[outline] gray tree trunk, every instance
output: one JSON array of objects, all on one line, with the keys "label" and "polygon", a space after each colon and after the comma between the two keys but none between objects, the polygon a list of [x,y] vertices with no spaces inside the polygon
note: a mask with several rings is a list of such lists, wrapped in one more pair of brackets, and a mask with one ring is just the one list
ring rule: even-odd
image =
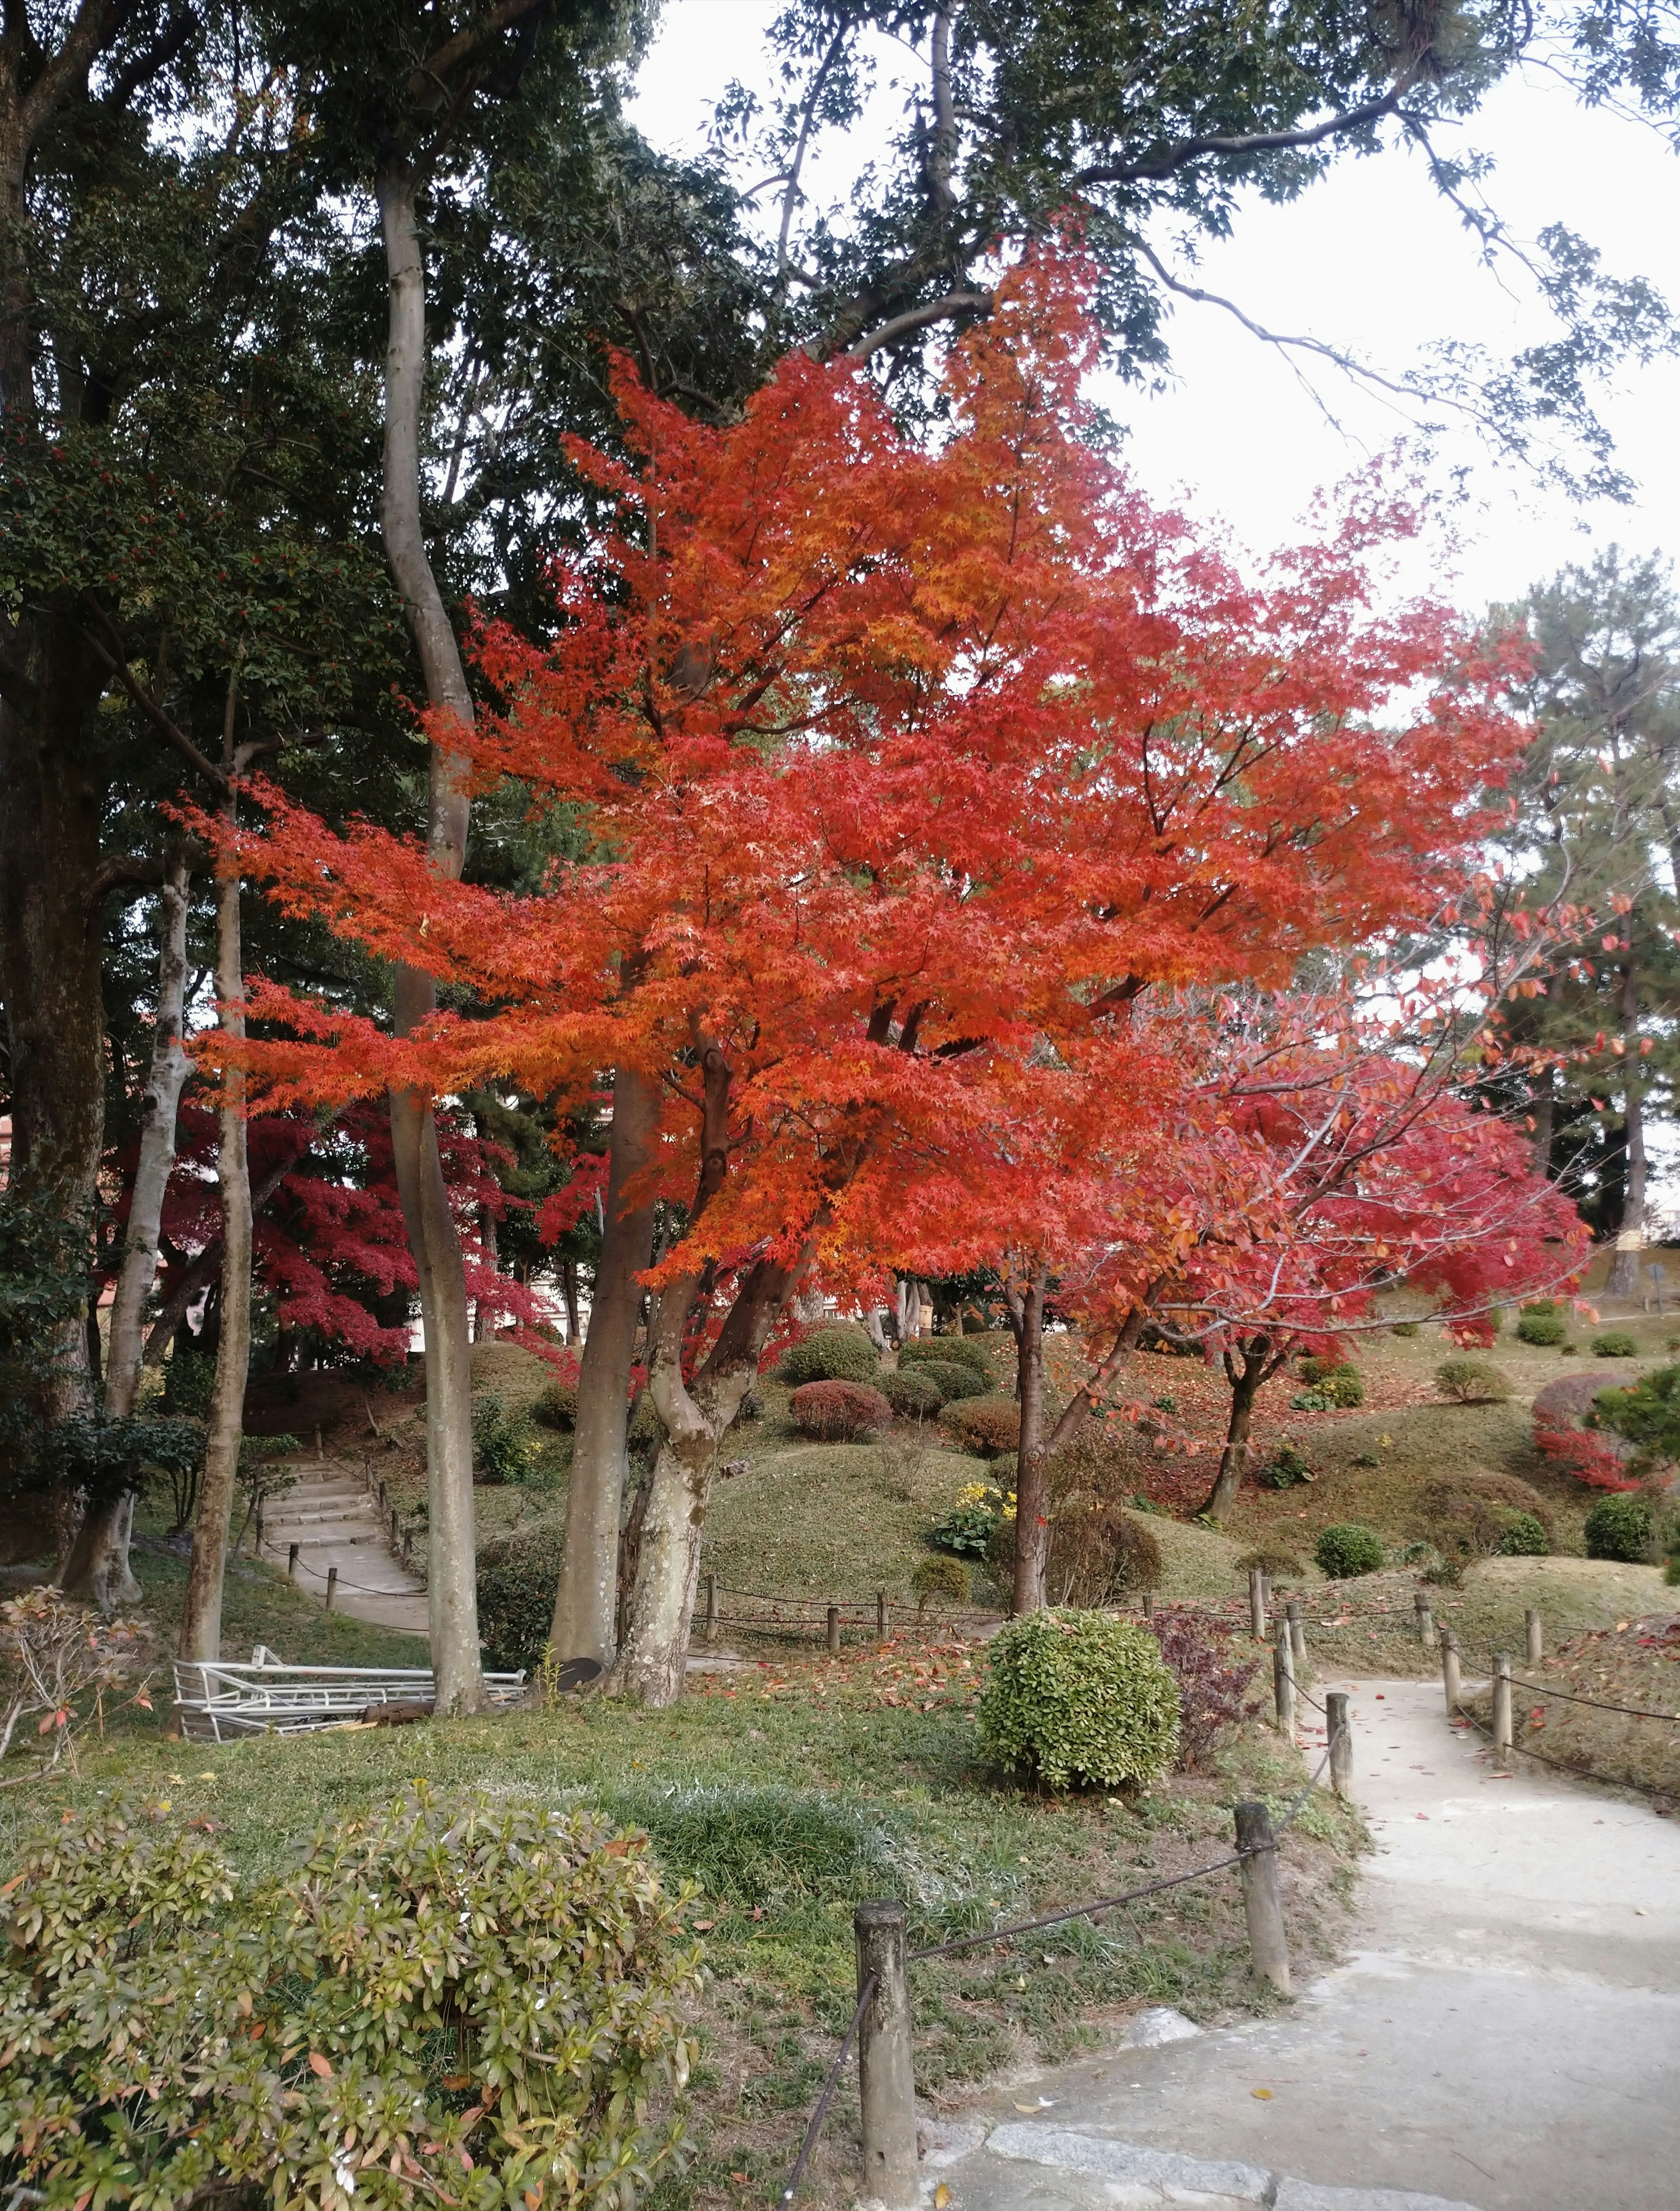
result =
[{"label": "gray tree trunk", "polygon": [[630,1178],[645,1164],[658,1125],[659,1096],[656,1084],[631,1069],[615,1073],[601,1249],[582,1360],[565,1537],[551,1633],[557,1657],[589,1657],[606,1666],[614,1658],[618,1549],[625,1469],[629,1378],[643,1294],[638,1275],[652,1263],[654,1207],[625,1210],[624,1192]]},{"label": "gray tree trunk", "polygon": [[[439,1714],[475,1711],[484,1699],[476,1610],[469,1317],[462,1250],[442,1172],[431,1097],[409,1091],[391,1095],[394,1166],[418,1277],[426,1347],[431,1651]],[[396,159],[382,166],[377,185],[390,285],[381,523],[386,554],[424,672],[429,703],[468,730],[474,714],[456,640],[432,569],[420,521],[420,431],[426,366],[425,276],[416,222],[414,177],[407,163]],[[427,839],[432,864],[444,875],[458,880],[464,863],[469,813],[466,762],[438,742],[435,729],[430,749]],[[431,976],[403,966],[398,972],[394,998],[396,1031],[407,1034],[431,1015],[436,999]]]},{"label": "gray tree trunk", "polygon": [[1635,971],[1630,960],[1623,972],[1620,1007],[1623,1049],[1626,1164],[1623,1205],[1617,1250],[1606,1285],[1611,1295],[1636,1298],[1641,1295],[1647,1169],[1643,1110],[1643,1063],[1640,1055],[1639,996]]},{"label": "gray tree trunk", "polygon": [[1043,1310],[1047,1276],[1041,1266],[1021,1291],[1010,1291],[1011,1314],[1016,1324],[1020,1426],[1016,1487],[1017,1503],[1012,1611],[1017,1617],[1042,1608],[1046,1602],[1046,1564],[1048,1548],[1048,1504],[1045,1483]]}]

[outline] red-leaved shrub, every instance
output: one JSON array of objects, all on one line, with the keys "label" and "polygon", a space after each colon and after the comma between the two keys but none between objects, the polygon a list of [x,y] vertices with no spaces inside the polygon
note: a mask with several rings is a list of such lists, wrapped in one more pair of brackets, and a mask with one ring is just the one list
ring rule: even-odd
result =
[{"label": "red-leaved shrub", "polygon": [[822,1441],[851,1441],[886,1428],[892,1420],[892,1408],[879,1390],[863,1385],[837,1380],[818,1380],[795,1388],[789,1399],[789,1412],[795,1426],[804,1434]]},{"label": "red-leaved shrub", "polygon": [[1629,1492],[1641,1487],[1628,1468],[1634,1447],[1622,1439],[1584,1425],[1591,1416],[1594,1397],[1604,1385],[1596,1375],[1582,1374],[1561,1377],[1538,1391],[1532,1408],[1532,1432],[1535,1446],[1556,1466],[1588,1487],[1612,1492]]},{"label": "red-leaved shrub", "polygon": [[1180,1764],[1186,1767],[1197,1767],[1208,1758],[1220,1734],[1247,1718],[1257,1707],[1245,1695],[1258,1669],[1258,1662],[1233,1662],[1229,1652],[1230,1629],[1183,1613],[1165,1613],[1149,1622],[1164,1660],[1178,1685],[1181,1708]]}]

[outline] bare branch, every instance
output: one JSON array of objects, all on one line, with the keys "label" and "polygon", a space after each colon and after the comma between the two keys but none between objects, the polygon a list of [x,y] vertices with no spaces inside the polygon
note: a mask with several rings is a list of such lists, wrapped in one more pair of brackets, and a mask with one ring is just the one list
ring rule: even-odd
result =
[{"label": "bare branch", "polygon": [[990,291],[968,290],[953,292],[940,299],[893,317],[861,337],[845,351],[845,358],[859,364],[867,360],[873,354],[934,324],[962,316],[990,313],[996,302]]},{"label": "bare branch", "polygon": [[1416,76],[1410,71],[1384,94],[1315,124],[1298,130],[1255,133],[1227,137],[1206,136],[1187,139],[1145,161],[1129,163],[1092,165],[1075,173],[1073,181],[1076,187],[1164,179],[1206,155],[1242,157],[1266,152],[1307,148],[1395,113]]}]

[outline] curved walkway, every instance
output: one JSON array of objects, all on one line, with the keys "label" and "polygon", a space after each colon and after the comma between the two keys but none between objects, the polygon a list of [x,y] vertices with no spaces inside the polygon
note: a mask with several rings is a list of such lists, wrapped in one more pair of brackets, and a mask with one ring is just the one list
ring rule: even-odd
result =
[{"label": "curved walkway", "polygon": [[292,1543],[300,1547],[295,1584],[305,1595],[323,1604],[329,1570],[339,1570],[334,1607],[350,1617],[424,1636],[430,1631],[425,1583],[395,1556],[374,1504],[358,1474],[327,1459],[300,1464],[296,1484],[271,1500],[265,1512],[260,1557],[285,1572]]},{"label": "curved walkway", "polygon": [[[1097,2206],[1272,2204],[1277,2211],[1417,2211],[1443,2203],[1487,2211],[1674,2211],[1680,2192],[1680,1828],[1644,1804],[1528,1766],[1509,1779],[1496,1776],[1479,1739],[1447,1723],[1436,1685],[1397,1681],[1355,1684],[1356,1791],[1377,1845],[1364,1867],[1353,1954],[1275,2019],[1200,2033],[1096,2057],[1010,2089],[936,2134],[928,2184],[946,2183],[955,2211],[1082,2211]],[[1157,2032],[1173,2033],[1176,2014],[1145,2015]],[[1022,2120],[1022,2103],[1042,2099],[1037,2116]]]}]

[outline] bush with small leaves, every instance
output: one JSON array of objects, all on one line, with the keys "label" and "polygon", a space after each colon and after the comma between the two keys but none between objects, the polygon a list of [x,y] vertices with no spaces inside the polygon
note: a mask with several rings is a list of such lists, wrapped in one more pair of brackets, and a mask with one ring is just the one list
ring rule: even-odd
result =
[{"label": "bush with small leaves", "polygon": [[1381,1537],[1375,1530],[1357,1523],[1333,1523],[1321,1531],[1314,1546],[1314,1556],[1320,1571],[1331,1579],[1352,1578],[1380,1571],[1385,1563],[1385,1548]]},{"label": "bush with small leaves", "polygon": [[1499,1473],[1467,1470],[1462,1473],[1435,1478],[1423,1485],[1417,1496],[1417,1530],[1444,1557],[1466,1563],[1500,1554],[1507,1531],[1520,1520],[1532,1520],[1544,1537],[1543,1551],[1550,1551],[1554,1532],[1550,1510],[1541,1493],[1520,1478]]},{"label": "bush with small leaves", "polygon": [[947,1405],[940,1414],[940,1424],[965,1449],[987,1458],[1019,1451],[1020,1408],[1013,1399],[1000,1395],[978,1396]]},{"label": "bush with small leaves", "polygon": [[777,1370],[780,1379],[796,1385],[818,1381],[842,1381],[873,1384],[879,1372],[879,1354],[868,1335],[861,1327],[842,1324],[820,1328],[783,1350]]},{"label": "bush with small leaves", "polygon": [[486,1663],[493,1670],[535,1673],[550,1639],[563,1547],[563,1522],[541,1520],[497,1536],[480,1539],[475,1571],[479,1631]]},{"label": "bush with small leaves", "polygon": [[820,1441],[854,1442],[874,1436],[891,1424],[893,1408],[880,1390],[843,1381],[825,1380],[807,1383],[792,1391],[789,1405],[790,1420],[801,1433]]},{"label": "bush with small leaves", "polygon": [[1550,1554],[1550,1545],[1546,1527],[1537,1516],[1527,1512],[1517,1512],[1511,1516],[1496,1546],[1496,1556],[1542,1556]]},{"label": "bush with small leaves", "polygon": [[1509,1398],[1513,1389],[1508,1377],[1493,1361],[1472,1356],[1456,1354],[1440,1362],[1435,1373],[1436,1387],[1442,1396],[1464,1403],[1501,1402]]},{"label": "bush with small leaves", "polygon": [[1609,1359],[1622,1359],[1635,1357],[1638,1353],[1637,1341],[1631,1333],[1621,1330],[1607,1330],[1593,1339],[1591,1348],[1595,1356]]},{"label": "bush with small leaves", "polygon": [[118,1800],[72,1810],[24,1846],[5,1899],[9,1942],[0,1949],[0,2131],[7,2185],[16,2202],[269,2204],[276,2211],[404,2211],[417,2200],[489,2206],[619,2203],[644,2196],[680,2153],[701,1959],[640,1835],[615,1833],[594,1814],[418,1784],[385,1811],[323,1833],[295,1874],[247,1883],[224,1861],[205,1823]]},{"label": "bush with small leaves", "polygon": [[1172,1611],[1160,1615],[1151,1624],[1152,1633],[1178,1688],[1181,1719],[1179,1764],[1188,1769],[1201,1767],[1209,1760],[1221,1735],[1250,1717],[1257,1706],[1246,1694],[1259,1669],[1257,1661],[1234,1660],[1230,1650],[1231,1630],[1216,1620]]},{"label": "bush with small leaves", "polygon": [[1159,1544],[1152,1531],[1127,1508],[1130,1499],[1120,1487],[1118,1461],[1114,1442],[1103,1428],[1092,1427],[1048,1456],[1044,1467],[1048,1527],[1044,1578],[1054,1603],[1086,1608],[1118,1601],[1126,1592],[1158,1587],[1164,1570]]},{"label": "bush with small leaves", "polygon": [[940,1600],[960,1605],[968,1603],[970,1590],[969,1572],[958,1557],[936,1554],[920,1560],[910,1576],[910,1590],[916,1600],[918,1611],[924,1611],[931,1601]]},{"label": "bush with small leaves", "polygon": [[534,1475],[541,1448],[529,1413],[523,1409],[509,1412],[499,1394],[488,1393],[474,1401],[472,1415],[474,1469],[479,1479],[490,1485],[524,1482]]},{"label": "bush with small leaves", "polygon": [[946,1401],[946,1394],[928,1370],[918,1367],[886,1374],[881,1379],[880,1389],[896,1414],[911,1418],[925,1418],[937,1413]]},{"label": "bush with small leaves", "polygon": [[575,1428],[577,1410],[578,1391],[577,1380],[555,1379],[546,1385],[532,1403],[531,1413],[539,1423],[553,1430],[566,1432]]},{"label": "bush with small leaves", "polygon": [[1416,1338],[1421,1332],[1421,1324],[1414,1320],[1405,1320],[1391,1324],[1390,1333],[1395,1337],[1404,1339]]},{"label": "bush with small leaves", "polygon": [[988,1389],[994,1387],[996,1377],[989,1347],[991,1339],[963,1335],[912,1339],[901,1347],[897,1356],[900,1369],[932,1361],[964,1366],[980,1376]]},{"label": "bush with small leaves", "polygon": [[1518,1318],[1516,1334],[1521,1342],[1537,1348],[1555,1348],[1564,1343],[1568,1333],[1564,1320],[1550,1309],[1544,1311],[1530,1306],[1522,1309]]},{"label": "bush with small leaves", "polygon": [[1259,1568],[1274,1583],[1298,1580],[1304,1572],[1303,1562],[1296,1554],[1281,1544],[1268,1543],[1257,1546],[1240,1555],[1235,1563],[1236,1571],[1245,1580],[1250,1571]]},{"label": "bush with small leaves", "polygon": [[1012,1620],[989,1646],[986,1681],[976,1717],[983,1754],[1007,1771],[1024,1771],[1053,1789],[1153,1784],[1170,1769],[1179,1752],[1181,1724],[1178,1688],[1154,1637],[1143,1628],[1099,1612],[1048,1608]]},{"label": "bush with small leaves", "polygon": [[1644,1496],[1629,1492],[1603,1497],[1587,1514],[1584,1525],[1585,1548],[1588,1558],[1629,1563],[1644,1563],[1648,1558],[1653,1539],[1653,1518],[1651,1505]]},{"label": "bush with small leaves", "polygon": [[958,1402],[992,1393],[994,1385],[974,1368],[964,1363],[937,1360],[918,1362],[902,1372],[905,1381],[925,1379],[938,1389],[943,1402]]}]

